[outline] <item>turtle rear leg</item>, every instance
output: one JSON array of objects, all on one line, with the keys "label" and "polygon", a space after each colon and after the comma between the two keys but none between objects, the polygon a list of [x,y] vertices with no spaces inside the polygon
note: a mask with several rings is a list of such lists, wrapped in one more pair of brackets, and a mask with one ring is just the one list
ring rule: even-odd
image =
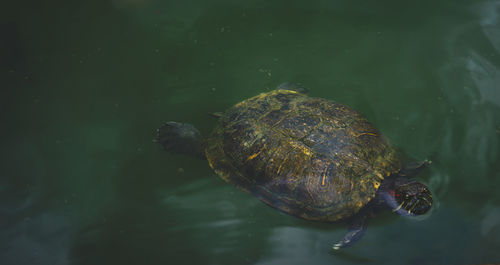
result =
[{"label": "turtle rear leg", "polygon": [[205,159],[205,156],[200,132],[192,125],[187,123],[180,123],[171,121],[166,123],[157,130],[157,142],[161,144],[164,148],[166,150],[170,152],[191,155],[201,158]]}]

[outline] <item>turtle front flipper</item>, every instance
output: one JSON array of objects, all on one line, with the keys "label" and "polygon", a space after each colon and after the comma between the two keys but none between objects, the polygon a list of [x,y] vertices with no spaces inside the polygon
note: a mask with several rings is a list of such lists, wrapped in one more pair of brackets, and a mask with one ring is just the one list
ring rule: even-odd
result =
[{"label": "turtle front flipper", "polygon": [[284,82],[277,87],[276,90],[288,90],[297,92],[308,95],[309,89],[305,87],[300,83],[288,82]]},{"label": "turtle front flipper", "polygon": [[348,229],[348,232],[344,235],[343,239],[334,245],[333,248],[335,250],[339,250],[337,249],[348,247],[352,245],[360,239],[361,239],[365,232],[367,227],[369,213],[361,213],[354,217],[354,218]]},{"label": "turtle front flipper", "polygon": [[186,154],[196,156],[196,157],[205,159],[205,156],[200,132],[191,124],[174,122],[171,121],[166,123],[157,130],[157,136],[156,141],[162,145],[165,149],[170,152]]},{"label": "turtle front flipper", "polygon": [[404,166],[400,171],[398,175],[401,176],[411,177],[416,175],[432,163],[432,161],[428,160],[423,160],[425,161],[416,162],[412,162],[405,165]]}]

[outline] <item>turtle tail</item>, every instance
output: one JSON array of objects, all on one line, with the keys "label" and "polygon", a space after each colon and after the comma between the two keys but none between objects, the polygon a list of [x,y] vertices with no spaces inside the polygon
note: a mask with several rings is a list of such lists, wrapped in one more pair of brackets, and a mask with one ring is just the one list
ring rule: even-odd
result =
[{"label": "turtle tail", "polygon": [[163,146],[165,150],[169,152],[176,153],[185,154],[195,156],[199,158],[205,159],[205,155],[202,141],[200,132],[193,125],[186,123],[181,123],[170,121],[161,126],[157,131],[157,136],[156,141]]}]

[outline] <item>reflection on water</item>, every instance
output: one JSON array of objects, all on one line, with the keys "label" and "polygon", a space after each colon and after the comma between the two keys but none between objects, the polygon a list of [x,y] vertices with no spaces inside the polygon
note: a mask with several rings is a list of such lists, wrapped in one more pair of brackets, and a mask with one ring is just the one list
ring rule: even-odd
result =
[{"label": "reflection on water", "polygon": [[8,230],[1,231],[0,236],[4,242],[0,243],[0,248],[3,250],[0,258],[3,264],[53,264],[57,265],[61,264],[69,264],[70,257],[69,257],[71,242],[71,236],[72,230],[66,217],[60,213],[54,213],[46,212],[36,216],[28,217],[19,221],[15,224],[8,226]]},{"label": "reflection on water", "polygon": [[500,22],[500,14],[498,10],[500,6],[500,2],[496,1],[486,1],[481,7],[479,10],[480,20],[481,27],[485,35],[489,40],[491,44],[495,49],[497,53],[500,53],[500,30],[498,26]]},{"label": "reflection on water", "polygon": [[[459,196],[464,193],[472,194],[477,192],[491,194],[490,201],[498,201],[499,197],[493,188],[500,183],[499,173],[491,167],[498,159],[499,134],[498,130],[499,122],[498,115],[500,111],[500,92],[498,85],[500,78],[497,35],[493,34],[492,26],[498,25],[498,6],[498,2],[486,2],[477,9],[481,19],[478,24],[466,24],[462,27],[456,27],[447,38],[447,50],[449,59],[440,72],[442,83],[441,89],[446,96],[449,104],[450,112],[445,129],[444,147],[441,159],[443,163],[454,164],[459,161],[460,167],[453,169],[453,177],[460,179],[460,182],[450,183],[458,200],[469,200],[469,196]],[[473,43],[466,43],[466,39],[478,39]]]},{"label": "reflection on water", "polygon": [[498,68],[486,59],[474,52],[471,52],[470,56],[467,63],[467,70],[469,70],[471,78],[473,79],[474,83],[478,89],[479,95],[476,96],[478,99],[472,102],[475,104],[482,104],[491,103],[500,108],[500,90],[497,86],[500,80],[500,72]]},{"label": "reflection on water", "polygon": [[481,227],[481,234],[482,236],[498,242],[500,239],[500,207],[496,207],[489,205],[485,205],[481,210],[481,212],[484,216],[480,223]]},{"label": "reflection on water", "polygon": [[[433,1],[368,3],[329,1],[199,1],[124,0],[71,2],[58,0],[57,8],[34,1],[26,6],[13,2],[19,9],[1,18],[0,33],[8,43],[0,51],[6,83],[0,102],[2,120],[0,162],[0,264],[401,264],[475,264],[500,262],[500,163],[500,1]],[[432,166],[419,177],[432,188],[436,203],[431,216],[423,220],[396,217],[388,213],[374,219],[362,240],[352,247],[339,252],[331,251],[331,247],[345,232],[346,224],[321,224],[297,219],[274,210],[219,179],[206,163],[189,157],[166,154],[152,141],[155,128],[163,121],[173,120],[193,122],[206,134],[216,122],[206,114],[222,110],[241,100],[272,88],[285,81],[300,82],[310,88],[311,95],[336,100],[351,106],[363,113],[408,157],[433,160]]]}]

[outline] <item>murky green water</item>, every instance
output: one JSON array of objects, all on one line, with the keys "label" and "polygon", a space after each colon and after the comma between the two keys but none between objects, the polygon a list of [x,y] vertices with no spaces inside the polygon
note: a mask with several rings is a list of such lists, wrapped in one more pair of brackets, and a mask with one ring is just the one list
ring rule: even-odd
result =
[{"label": "murky green water", "polygon": [[[0,264],[475,264],[500,262],[500,1],[219,1],[104,0],[10,3],[13,9],[1,7],[1,93],[0,99],[1,135],[0,186]],[[419,159],[431,159],[435,163],[421,177],[432,189],[438,202],[429,218],[418,221],[383,214],[372,222],[364,238],[352,247],[336,253],[330,248],[344,233],[346,225],[312,223],[291,217],[274,210],[220,180],[205,162],[187,156],[167,154],[152,141],[155,129],[166,120],[193,122],[206,135],[215,121],[206,114],[222,110],[241,100],[273,88],[285,81],[301,82],[311,89],[311,95],[335,100],[358,109],[407,155]]]}]

